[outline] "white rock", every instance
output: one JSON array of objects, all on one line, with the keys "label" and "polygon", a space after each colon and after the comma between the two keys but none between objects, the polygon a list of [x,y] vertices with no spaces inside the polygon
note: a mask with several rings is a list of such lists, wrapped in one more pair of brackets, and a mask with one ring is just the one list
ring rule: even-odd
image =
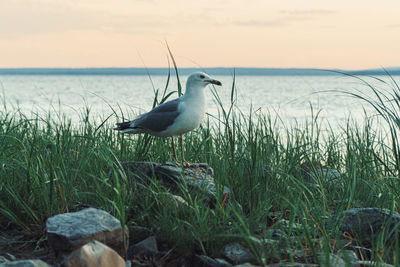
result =
[{"label": "white rock", "polygon": [[115,251],[100,242],[94,240],[78,249],[72,252],[61,264],[62,267],[117,267],[125,267],[126,265],[125,261]]}]

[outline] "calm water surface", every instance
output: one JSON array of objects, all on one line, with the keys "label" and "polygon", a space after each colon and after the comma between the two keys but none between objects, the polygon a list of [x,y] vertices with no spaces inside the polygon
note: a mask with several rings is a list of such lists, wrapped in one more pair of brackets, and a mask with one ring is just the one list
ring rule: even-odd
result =
[{"label": "calm water surface", "polygon": [[[138,114],[150,109],[154,99],[154,88],[164,90],[168,78],[164,76],[153,76],[151,81],[147,76],[83,76],[65,75],[61,76],[21,75],[2,75],[0,79],[1,94],[8,110],[21,109],[24,113],[37,112],[52,112],[56,114],[62,113],[74,120],[79,120],[79,112],[83,111],[85,107],[90,107],[91,111],[94,116],[106,117],[112,113],[112,108],[117,110],[122,109],[124,113],[133,114]],[[320,111],[320,117],[334,126],[344,125],[349,117],[359,121],[364,118],[363,108],[365,108],[369,114],[373,114],[371,108],[358,100],[342,94],[338,91],[354,92],[358,91],[371,95],[367,87],[354,78],[342,76],[237,76],[235,81],[236,87],[236,106],[245,113],[249,113],[251,108],[258,112],[269,113],[274,116],[278,115],[286,123],[301,122],[311,118],[311,104],[315,112]],[[215,76],[223,83],[223,87],[216,87],[225,107],[229,107],[233,77],[227,76]],[[209,88],[205,91],[208,99],[208,114],[218,115],[218,110],[213,96]],[[371,79],[367,80],[378,88],[389,89],[381,83]],[[168,90],[173,92],[177,87],[175,79],[171,78]],[[388,77],[379,77],[389,82]],[[185,75],[181,82],[187,81]],[[394,78],[399,81],[400,76]]]}]

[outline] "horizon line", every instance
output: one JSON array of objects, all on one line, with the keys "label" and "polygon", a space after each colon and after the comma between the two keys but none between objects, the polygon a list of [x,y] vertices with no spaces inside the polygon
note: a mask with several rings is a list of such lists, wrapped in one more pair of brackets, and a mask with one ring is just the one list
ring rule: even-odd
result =
[{"label": "horizon line", "polygon": [[[302,68],[274,68],[270,67],[266,68],[256,67],[237,67],[233,68],[223,67],[209,67],[197,68],[188,67],[184,68],[177,68],[179,74],[186,75],[192,72],[202,70],[212,75],[233,75],[233,74],[242,76],[247,75],[255,75],[259,76],[266,75],[319,75],[336,75],[340,74],[363,75],[382,75],[386,74],[395,75],[400,75],[400,67],[396,67],[373,69],[349,70],[336,69]],[[153,67],[149,68],[139,67],[80,67],[76,68],[72,67],[58,67],[54,68],[50,67],[37,67],[39,68],[29,67],[24,68],[17,67],[13,68],[0,68],[0,75],[161,75],[176,74],[175,68],[159,67]]]},{"label": "horizon line", "polygon": [[[381,70],[388,69],[400,69],[400,66],[381,67],[373,68],[358,68],[354,69],[332,68],[308,67],[251,67],[245,66],[247,67],[241,66],[232,67],[212,66],[206,67],[178,67],[178,71],[180,69],[283,69],[281,70],[288,69],[296,69],[319,70],[332,70],[355,71],[376,70],[383,69]],[[54,67],[48,66],[50,67],[0,67],[0,70],[11,69],[169,69],[173,70],[175,67],[137,67],[133,66],[125,67],[112,66],[100,67],[89,67],[91,66],[83,67]]]}]

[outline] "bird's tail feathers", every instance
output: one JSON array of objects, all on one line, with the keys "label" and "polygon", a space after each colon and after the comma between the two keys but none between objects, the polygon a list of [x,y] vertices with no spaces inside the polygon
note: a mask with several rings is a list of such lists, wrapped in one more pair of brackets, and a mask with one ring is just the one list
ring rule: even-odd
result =
[{"label": "bird's tail feathers", "polygon": [[131,127],[131,122],[127,121],[129,122],[125,122],[117,123],[116,124],[117,127],[113,129],[115,130],[122,131]]},{"label": "bird's tail feathers", "polygon": [[143,131],[143,129],[137,128],[133,125],[132,126],[132,122],[129,121],[127,122],[116,123],[116,128],[113,129],[121,132],[122,133],[129,133],[133,134],[138,133],[142,133]]}]

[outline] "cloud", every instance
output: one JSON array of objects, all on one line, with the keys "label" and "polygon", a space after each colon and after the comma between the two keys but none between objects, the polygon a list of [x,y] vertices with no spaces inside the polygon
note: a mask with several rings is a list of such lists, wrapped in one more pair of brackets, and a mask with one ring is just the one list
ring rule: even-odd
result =
[{"label": "cloud", "polygon": [[309,21],[313,19],[305,17],[291,18],[286,17],[284,18],[279,18],[271,20],[262,20],[264,19],[256,20],[249,20],[235,21],[232,23],[239,26],[250,27],[281,27],[290,26],[292,23],[297,22]]},{"label": "cloud", "polygon": [[338,13],[338,11],[330,9],[290,9],[286,10],[281,10],[280,13],[285,14],[291,16],[309,16],[328,15]]},{"label": "cloud", "polygon": [[239,26],[250,27],[276,27],[287,26],[288,24],[288,22],[287,21],[276,19],[278,20],[249,20],[235,21],[232,23]]},{"label": "cloud", "polygon": [[67,6],[59,5],[61,6],[43,4],[30,2],[29,1],[22,3],[19,1],[13,2],[9,1],[9,3],[0,9],[0,17],[2,18],[2,22],[0,25],[0,36],[3,38],[13,38],[29,34],[37,34],[50,33],[92,28],[97,26],[97,17],[84,11],[68,8]]},{"label": "cloud", "polygon": [[64,4],[56,0],[52,2],[48,0],[3,0],[8,2],[0,10],[0,15],[2,22],[0,25],[0,39],[8,39],[21,38],[28,35],[49,34],[77,31],[101,31],[134,34],[148,33],[157,30],[160,25],[168,25],[172,17],[156,17],[147,16],[143,14],[130,15],[113,12],[101,12],[96,9],[89,9],[88,7],[77,5],[73,5],[74,1]]},{"label": "cloud", "polygon": [[400,24],[389,24],[391,25],[386,25],[387,28],[400,28]]},{"label": "cloud", "polygon": [[255,19],[249,20],[235,21],[232,23],[239,26],[252,27],[282,27],[289,26],[295,22],[300,22],[311,21],[316,19],[322,15],[330,15],[338,12],[334,10],[322,9],[294,9],[292,10],[281,10],[276,18],[267,20],[263,19]]}]

